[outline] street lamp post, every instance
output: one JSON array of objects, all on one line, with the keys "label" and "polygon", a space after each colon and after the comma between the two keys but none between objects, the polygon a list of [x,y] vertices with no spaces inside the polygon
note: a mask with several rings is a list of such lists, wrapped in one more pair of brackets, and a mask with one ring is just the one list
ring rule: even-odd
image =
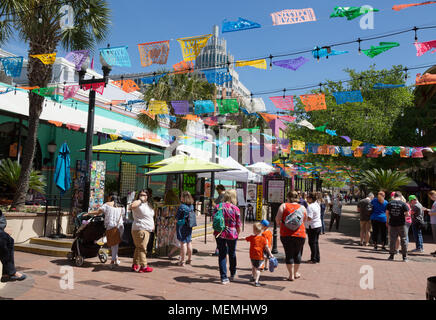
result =
[{"label": "street lamp post", "polygon": [[[86,166],[85,187],[82,208],[83,212],[88,212],[89,206],[90,193],[91,173],[92,152],[93,140],[94,127],[95,111],[95,105],[96,93],[91,86],[89,97],[89,102],[88,121],[87,125],[86,146],[85,156]],[[88,80],[84,80],[89,61],[89,57],[87,63],[83,64],[81,69],[79,72],[79,84],[82,88],[82,86],[88,84],[95,84],[104,82],[105,86],[107,85],[111,68],[104,60],[100,55],[100,60],[102,64],[103,78],[97,79],[93,78]]]}]

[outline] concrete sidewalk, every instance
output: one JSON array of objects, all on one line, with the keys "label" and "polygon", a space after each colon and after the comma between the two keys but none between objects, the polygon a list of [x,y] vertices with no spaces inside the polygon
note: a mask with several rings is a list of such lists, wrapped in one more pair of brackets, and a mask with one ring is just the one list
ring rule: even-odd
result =
[{"label": "concrete sidewalk", "polygon": [[[321,263],[314,265],[303,263],[300,269],[302,277],[294,282],[284,281],[287,275],[282,246],[279,239],[278,248],[279,267],[272,273],[266,271],[262,273],[260,281],[264,286],[256,289],[250,281],[251,267],[249,256],[249,244],[245,241],[239,241],[237,247],[238,270],[235,282],[225,285],[220,284],[217,257],[211,256],[215,249],[214,237],[209,234],[206,245],[203,237],[193,240],[193,246],[200,252],[193,256],[193,263],[182,268],[176,265],[177,259],[155,258],[148,260],[154,271],[149,274],[139,274],[130,271],[132,259],[128,257],[121,257],[121,266],[112,271],[108,264],[101,264],[97,258],[85,260],[84,266],[80,268],[75,267],[66,259],[41,256],[16,251],[15,258],[18,269],[28,275],[29,279],[19,283],[7,283],[0,291],[0,299],[41,300],[51,300],[116,299],[125,300],[142,299],[163,300],[167,299],[182,300],[219,300],[260,299],[282,300],[295,299],[318,300],[357,299],[375,300],[390,299],[403,299],[408,300],[425,299],[426,282],[428,277],[436,275],[436,258],[428,254],[436,250],[436,245],[428,242],[431,237],[425,236],[424,253],[411,255],[408,263],[402,262],[400,257],[396,255],[396,261],[387,261],[388,252],[373,251],[372,247],[359,247],[359,218],[354,206],[345,206],[339,232],[328,232],[320,237]],[[66,269],[72,271],[74,289],[61,289],[61,279],[64,275],[62,267],[71,267]],[[373,270],[374,278],[374,289],[362,289],[360,285],[362,277],[367,276],[368,269]],[[310,250],[306,240],[302,261],[307,261],[310,256]],[[250,236],[251,224],[247,223],[241,237]],[[414,249],[413,236],[408,250]],[[330,215],[325,220],[328,227]],[[365,273],[360,273],[362,266]]]}]

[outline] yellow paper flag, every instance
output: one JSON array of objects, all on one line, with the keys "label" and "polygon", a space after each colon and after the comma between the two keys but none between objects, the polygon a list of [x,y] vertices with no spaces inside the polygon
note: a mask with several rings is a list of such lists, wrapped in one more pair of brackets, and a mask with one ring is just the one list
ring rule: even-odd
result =
[{"label": "yellow paper flag", "polygon": [[213,34],[207,34],[209,35],[205,35],[194,37],[190,37],[177,39],[181,46],[184,61],[193,61],[200,54],[202,49],[205,47],[209,39],[212,35]]},{"label": "yellow paper flag", "polygon": [[48,54],[44,54],[32,55],[29,56],[40,60],[43,64],[48,65],[54,64],[54,63],[56,59],[56,53],[52,53]]},{"label": "yellow paper flag", "polygon": [[351,148],[353,151],[363,143],[362,141],[354,140],[352,142],[352,146]]},{"label": "yellow paper flag", "polygon": [[296,140],[293,140],[293,146],[292,144],[293,150],[299,151],[303,151],[304,153],[305,149],[305,142]]},{"label": "yellow paper flag", "polygon": [[237,61],[235,65],[237,67],[250,66],[261,69],[267,69],[267,66],[266,59],[258,59],[260,60],[242,61]]},{"label": "yellow paper flag", "polygon": [[161,101],[153,100],[149,102],[149,104],[148,111],[154,114],[168,114],[168,106],[166,102],[167,101]]}]

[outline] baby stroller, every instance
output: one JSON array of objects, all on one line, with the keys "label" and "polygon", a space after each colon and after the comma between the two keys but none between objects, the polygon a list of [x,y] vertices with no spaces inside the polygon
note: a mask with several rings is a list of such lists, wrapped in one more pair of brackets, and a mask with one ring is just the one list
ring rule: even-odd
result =
[{"label": "baby stroller", "polygon": [[104,215],[99,216],[95,216],[90,219],[77,230],[76,234],[76,238],[72,245],[71,251],[68,255],[68,258],[72,261],[79,267],[83,265],[84,259],[89,258],[98,257],[102,264],[107,262],[108,258],[107,254],[101,250],[102,245],[96,243],[100,238],[104,237],[106,230],[104,224]]}]

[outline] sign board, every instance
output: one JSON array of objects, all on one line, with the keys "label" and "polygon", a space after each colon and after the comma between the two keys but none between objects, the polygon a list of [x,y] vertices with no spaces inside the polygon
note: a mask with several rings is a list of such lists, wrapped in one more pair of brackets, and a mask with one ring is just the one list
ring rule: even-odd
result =
[{"label": "sign board", "polygon": [[206,198],[210,198],[211,190],[211,183],[209,182],[205,182],[205,190],[204,194]]},{"label": "sign board", "polygon": [[285,184],[285,180],[268,180],[268,197],[267,199],[268,203],[284,203]]},{"label": "sign board", "polygon": [[238,188],[236,189],[237,193],[237,200],[238,206],[246,206],[245,198],[244,194],[244,190],[242,188]]},{"label": "sign board", "polygon": [[248,184],[247,187],[247,202],[253,202],[257,201],[257,196],[256,198],[257,192],[257,185],[255,184]]},{"label": "sign board", "polygon": [[196,185],[197,183],[196,178],[196,174],[184,174],[183,177],[183,190],[185,191],[189,191],[193,197],[196,193]]},{"label": "sign board", "polygon": [[263,187],[260,183],[257,187],[257,196],[256,215],[256,220],[260,221],[261,219],[262,221],[262,216],[263,198]]}]

